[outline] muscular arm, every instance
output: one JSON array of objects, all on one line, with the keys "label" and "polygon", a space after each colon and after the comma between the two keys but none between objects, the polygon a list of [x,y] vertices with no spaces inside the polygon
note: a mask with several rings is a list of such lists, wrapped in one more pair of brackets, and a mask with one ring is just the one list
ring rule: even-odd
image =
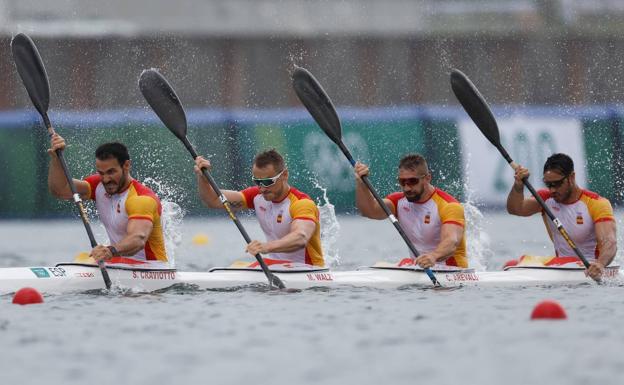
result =
[{"label": "muscular arm", "polygon": [[116,248],[120,255],[129,256],[133,256],[144,248],[153,228],[153,224],[152,221],[143,219],[129,219],[127,227],[127,235],[119,242],[113,245]]},{"label": "muscular arm", "polygon": [[[72,193],[62,168],[60,161],[55,152],[50,152],[50,160],[48,174],[48,187],[51,194],[60,199],[72,199]],[[77,192],[79,193],[82,199],[88,199],[89,189],[88,183],[82,180],[72,179]]]},{"label": "muscular arm", "polygon": [[520,185],[514,184],[508,196],[507,201],[507,212],[513,215],[524,216],[530,216],[541,211],[541,207],[539,203],[533,197],[525,199],[524,194],[524,186]]},{"label": "muscular arm", "polygon": [[595,229],[597,242],[600,253],[597,260],[605,266],[609,265],[613,260],[616,254],[617,250],[616,223],[615,221],[603,221],[595,224]]},{"label": "muscular arm", "polygon": [[[362,216],[373,219],[385,219],[388,217],[382,207],[380,206],[366,186],[359,178],[356,182],[356,205]],[[390,200],[384,199],[383,201],[390,210],[393,214],[395,210]]]},{"label": "muscular arm", "polygon": [[454,254],[462,239],[464,231],[463,227],[456,224],[448,223],[441,226],[440,242],[436,248],[436,249],[429,253],[427,253],[436,259],[436,262],[442,262],[454,255]]},{"label": "muscular arm", "polygon": [[[200,198],[205,205],[210,208],[224,209],[224,207],[215,191],[212,188],[206,179],[203,175],[198,175],[197,180]],[[237,191],[227,190],[220,190],[230,203],[231,209],[238,210],[245,208],[243,194]]]}]

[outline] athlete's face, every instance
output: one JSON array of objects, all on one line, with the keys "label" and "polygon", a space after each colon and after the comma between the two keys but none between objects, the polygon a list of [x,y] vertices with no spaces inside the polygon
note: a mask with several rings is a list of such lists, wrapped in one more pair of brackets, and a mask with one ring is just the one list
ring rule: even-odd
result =
[{"label": "athlete's face", "polygon": [[110,195],[118,193],[125,189],[129,179],[130,160],[128,160],[121,166],[116,158],[110,158],[102,160],[96,158],[96,169],[101,178],[102,185],[104,186],[106,192]]},{"label": "athlete's face", "polygon": [[[266,180],[265,184],[256,182],[259,188],[259,191],[267,201],[276,201],[283,197],[287,189],[288,171],[287,169],[282,170],[278,170],[271,164],[268,165],[259,169],[255,164],[252,169],[252,174],[254,179],[264,182]],[[268,179],[273,177],[275,183],[269,186],[265,185],[269,183]]]},{"label": "athlete's face", "polygon": [[574,172],[570,175],[566,176],[559,172],[555,170],[549,170],[544,173],[543,177],[543,181],[545,185],[548,189],[550,193],[552,198],[558,203],[567,202],[570,198],[572,194],[573,190],[573,184]]},{"label": "athlete's face", "polygon": [[431,182],[431,176],[424,167],[418,167],[415,169],[399,168],[398,178],[398,182],[407,200],[411,202],[417,202],[422,198],[426,187]]}]

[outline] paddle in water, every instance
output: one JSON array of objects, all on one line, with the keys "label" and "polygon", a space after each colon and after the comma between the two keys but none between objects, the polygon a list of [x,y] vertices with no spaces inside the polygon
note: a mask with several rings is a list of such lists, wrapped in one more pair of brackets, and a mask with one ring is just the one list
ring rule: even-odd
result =
[{"label": "paddle in water", "polygon": [[[494,145],[514,170],[518,167],[501,143],[499,129],[496,121],[485,99],[474,85],[465,74],[455,68],[450,75],[452,89],[456,97],[475,124],[486,138]],[[543,209],[546,214],[556,227],[562,236],[577,255],[587,269],[590,265],[586,258],[570,237],[560,221],[554,214],[534,188],[526,177],[521,180]],[[600,278],[595,280],[600,283]]]},{"label": "paddle in water", "polygon": [[[292,76],[293,87],[299,99],[317,123],[330,139],[337,145],[354,168],[356,163],[348,149],[342,141],[341,128],[341,123],[332,102],[320,84],[309,71],[300,67],[296,67]],[[367,177],[363,176],[361,179],[390,220],[403,239],[414,256],[418,257],[419,253],[404,231],[399,222],[386,205],[370,183]],[[437,289],[443,287],[439,282],[430,268],[423,269]]]},{"label": "paddle in water", "polygon": [[[171,86],[163,76],[156,69],[149,69],[142,72],[139,81],[139,87],[144,97],[152,109],[164,124],[184,145],[194,159],[198,157],[196,150],[187,138],[187,124],[186,115],[182,105],[177,95]],[[202,173],[218,196],[228,214],[248,244],[252,241],[245,229],[230,206],[229,202],[218,186],[210,173],[206,168],[201,168]],[[281,289],[286,288],[281,279],[271,272],[260,254],[256,254],[255,257],[261,267],[269,282],[270,287],[276,286]]]},{"label": "paddle in water", "polygon": [[[49,83],[46,71],[39,53],[33,41],[25,34],[19,33],[12,39],[11,44],[12,55],[18,72],[33,104],[41,116],[51,138],[56,133],[52,127],[47,113],[50,99]],[[77,192],[61,149],[57,149],[56,153],[62,168],[73,197],[73,200],[78,210],[91,244],[92,248],[98,246],[94,236],[84,208],[82,200]],[[105,266],[104,261],[100,260],[98,263],[106,288],[110,289],[111,285],[111,281]]]}]

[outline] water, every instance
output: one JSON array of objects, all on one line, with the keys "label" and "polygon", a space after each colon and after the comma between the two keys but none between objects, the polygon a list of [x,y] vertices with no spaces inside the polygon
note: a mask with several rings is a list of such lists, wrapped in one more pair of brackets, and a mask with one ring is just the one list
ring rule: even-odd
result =
[{"label": "water", "polygon": [[[46,296],[44,304],[23,307],[10,304],[11,296],[0,296],[0,365],[2,384],[30,384],[46,382],[57,384],[187,384],[204,383],[233,384],[269,383],[280,384],[412,384],[428,382],[438,384],[590,384],[621,384],[624,370],[624,357],[620,353],[624,338],[620,320],[624,319],[623,287],[586,285],[572,287],[466,288],[447,293],[421,289],[393,290],[357,289],[309,290],[294,294],[272,293],[254,290],[227,292],[170,291],[157,294],[81,294]],[[1,266],[48,265],[68,258],[89,247],[80,223],[75,221],[0,222],[0,262]],[[485,212],[474,251],[481,254],[481,262],[488,270],[498,268],[508,259],[524,253],[548,254],[551,249],[540,218],[520,218]],[[243,241],[233,224],[223,219],[184,219],[175,260],[181,270],[201,270],[227,263],[243,255]],[[397,259],[407,253],[390,222],[339,216],[340,225],[334,246],[340,257],[338,269],[347,269],[385,259]],[[559,301],[568,312],[568,321],[530,322],[529,315],[536,302],[549,298]],[[207,246],[192,245],[191,238],[201,232],[211,239]],[[253,239],[262,235],[254,221],[244,219],[244,223]]]}]

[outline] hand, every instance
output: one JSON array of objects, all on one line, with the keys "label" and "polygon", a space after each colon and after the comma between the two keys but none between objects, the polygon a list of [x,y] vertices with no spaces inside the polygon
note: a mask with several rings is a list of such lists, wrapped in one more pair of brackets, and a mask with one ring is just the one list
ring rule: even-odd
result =
[{"label": "hand", "polygon": [[55,156],[57,150],[63,150],[66,148],[66,144],[64,139],[59,135],[56,133],[54,133],[51,138],[51,147],[47,151],[51,156],[53,155]]},{"label": "hand", "polygon": [[424,269],[433,267],[437,262],[437,260],[434,256],[426,254],[422,254],[424,255],[421,255],[415,259],[414,264],[419,266],[423,268]]},{"label": "hand", "polygon": [[199,157],[195,158],[195,163],[194,170],[197,175],[202,175],[201,168],[205,168],[209,171],[211,171],[212,167],[210,161],[201,156],[197,156]]},{"label": "hand", "polygon": [[253,255],[267,253],[269,252],[268,248],[266,243],[261,243],[260,241],[254,240],[252,242],[247,245],[246,250],[249,254]]},{"label": "hand", "polygon": [[97,245],[97,246],[93,248],[90,254],[91,259],[92,258],[98,263],[101,261],[105,261],[110,260],[113,256],[112,251],[106,246],[101,245]]},{"label": "hand", "polygon": [[529,170],[521,165],[517,164],[514,167],[515,172],[514,177],[514,183],[515,187],[523,187],[524,186],[523,181],[524,178],[528,178],[530,175]]},{"label": "hand", "polygon": [[366,165],[358,161],[355,165],[354,167],[354,171],[356,179],[357,181],[361,180],[362,176],[368,176],[369,174],[369,167]]},{"label": "hand", "polygon": [[588,276],[597,281],[601,278],[604,272],[605,267],[601,262],[597,261],[593,261],[592,263],[591,261],[589,268],[587,268],[585,272],[586,276]]}]

